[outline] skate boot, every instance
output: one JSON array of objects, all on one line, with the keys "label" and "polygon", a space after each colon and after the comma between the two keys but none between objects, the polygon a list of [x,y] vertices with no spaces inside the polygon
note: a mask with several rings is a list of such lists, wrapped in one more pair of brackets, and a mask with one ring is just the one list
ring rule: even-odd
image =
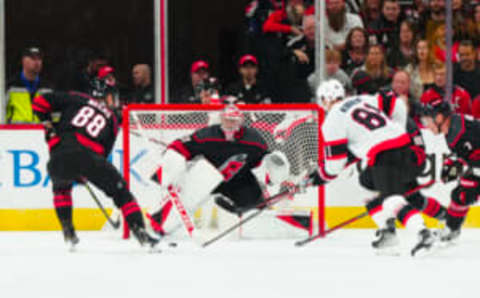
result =
[{"label": "skate boot", "polygon": [[143,247],[146,243],[150,248],[153,248],[159,243],[160,239],[153,237],[147,233],[147,232],[144,227],[142,227],[138,225],[133,225],[130,227],[134,236],[139,242]]},{"label": "skate boot", "polygon": [[419,241],[414,247],[411,251],[411,256],[415,256],[420,252],[425,252],[429,251],[432,247],[435,241],[435,238],[430,230],[426,229],[422,229],[419,233]]},{"label": "skate boot", "polygon": [[462,230],[458,229],[454,230],[449,228],[450,227],[445,227],[443,230],[439,231],[439,238],[441,242],[451,242],[455,240],[460,236],[460,231]]},{"label": "skate boot", "polygon": [[75,246],[79,243],[79,239],[76,234],[75,231],[75,230],[72,224],[64,224],[66,225],[62,225],[62,231],[64,236],[64,240],[70,250],[74,250]]},{"label": "skate boot", "polygon": [[374,249],[376,249],[380,250],[392,247],[397,246],[399,242],[397,235],[396,236],[395,219],[391,218],[387,220],[385,228],[377,230],[376,235],[377,239],[372,242],[372,245]]}]

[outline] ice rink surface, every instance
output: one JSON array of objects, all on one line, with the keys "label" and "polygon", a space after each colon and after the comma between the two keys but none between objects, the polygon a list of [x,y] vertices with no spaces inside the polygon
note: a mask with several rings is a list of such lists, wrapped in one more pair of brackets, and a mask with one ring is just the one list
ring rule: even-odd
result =
[{"label": "ice rink surface", "polygon": [[180,241],[178,247],[154,254],[145,252],[134,240],[125,241],[110,232],[79,232],[80,244],[74,253],[68,252],[63,242],[60,232],[0,232],[0,297],[9,298],[25,297],[32,298],[151,297],[177,298],[182,297],[242,297],[280,298],[285,297],[444,297],[480,297],[480,230],[465,230],[457,246],[439,250],[433,255],[416,259],[406,256],[375,256],[370,247],[373,230],[341,230],[302,248],[293,247],[293,240],[262,240],[220,241],[205,249],[198,248],[190,241]]}]

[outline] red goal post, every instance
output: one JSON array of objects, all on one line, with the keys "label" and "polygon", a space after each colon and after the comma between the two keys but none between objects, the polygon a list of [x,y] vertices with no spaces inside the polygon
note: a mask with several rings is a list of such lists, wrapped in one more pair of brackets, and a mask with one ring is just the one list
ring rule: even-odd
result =
[{"label": "red goal post", "polygon": [[[125,107],[123,111],[123,174],[128,185],[141,204],[146,200],[150,200],[148,190],[143,188],[141,180],[146,178],[139,177],[133,165],[151,146],[165,146],[174,140],[190,134],[199,129],[219,122],[219,112],[223,109],[224,105],[170,104],[133,104]],[[256,129],[266,140],[270,150],[279,150],[285,153],[290,162],[292,176],[300,176],[318,166],[318,162],[323,159],[323,145],[320,128],[324,118],[323,110],[316,104],[262,104],[256,105],[247,104],[238,106],[245,114],[245,125]],[[318,223],[318,230],[322,235],[325,230],[325,203],[323,187],[317,187],[308,193],[308,199],[298,199],[300,205],[308,202],[310,206],[302,206],[316,211]],[[292,204],[295,205],[298,200],[294,199]]]}]

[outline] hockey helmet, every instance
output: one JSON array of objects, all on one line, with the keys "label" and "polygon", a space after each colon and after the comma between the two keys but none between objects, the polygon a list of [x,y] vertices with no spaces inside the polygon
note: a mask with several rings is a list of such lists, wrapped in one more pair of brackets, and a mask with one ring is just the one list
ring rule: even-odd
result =
[{"label": "hockey helmet", "polygon": [[448,116],[452,113],[453,109],[451,104],[445,101],[441,98],[432,101],[424,104],[418,109],[420,116],[425,117],[433,117],[433,118],[438,114],[443,114],[444,116]]},{"label": "hockey helmet", "polygon": [[345,90],[343,86],[339,81],[335,79],[331,79],[321,83],[317,90],[317,97],[322,105],[326,105],[330,104],[338,100],[341,100],[345,98]]}]

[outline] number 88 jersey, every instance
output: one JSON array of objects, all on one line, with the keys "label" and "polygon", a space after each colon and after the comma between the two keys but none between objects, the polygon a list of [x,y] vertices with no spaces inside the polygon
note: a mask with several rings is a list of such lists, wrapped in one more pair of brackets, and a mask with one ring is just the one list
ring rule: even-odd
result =
[{"label": "number 88 jersey", "polygon": [[368,100],[362,99],[362,97],[350,97],[334,105],[328,114],[322,126],[322,130],[324,141],[324,162],[320,172],[324,178],[328,180],[332,179],[342,170],[346,163],[348,152],[350,152],[356,157],[367,162],[370,165],[374,165],[376,157],[380,152],[409,145],[410,139],[403,125],[395,123]]},{"label": "number 88 jersey", "polygon": [[67,93],[62,92],[48,93],[36,97],[32,104],[32,108],[41,121],[45,121],[51,119],[51,113],[60,112],[60,121],[54,124],[55,128],[56,136],[48,140],[49,147],[51,149],[61,143],[63,145],[75,145],[77,143],[100,155],[107,156],[110,152],[113,146],[118,130],[119,120],[115,113],[105,105],[102,101],[94,99],[83,93],[71,92]]}]

